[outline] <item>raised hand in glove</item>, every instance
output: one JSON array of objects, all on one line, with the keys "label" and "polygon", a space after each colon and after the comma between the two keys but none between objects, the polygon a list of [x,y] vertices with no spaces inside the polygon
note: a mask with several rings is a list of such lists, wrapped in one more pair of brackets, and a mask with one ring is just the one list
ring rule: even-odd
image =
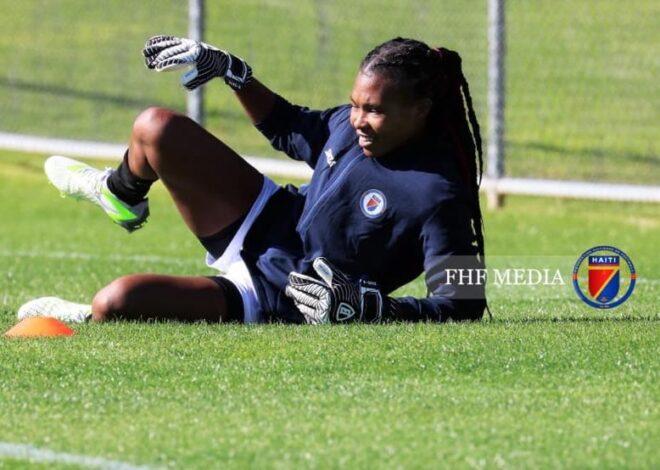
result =
[{"label": "raised hand in glove", "polygon": [[168,71],[191,67],[181,78],[182,85],[191,91],[216,77],[224,77],[225,82],[235,90],[239,90],[252,80],[252,71],[249,65],[242,59],[208,44],[190,39],[170,36],[154,36],[147,41],[142,52],[144,57],[147,68],[159,71]]},{"label": "raised hand in glove", "polygon": [[335,323],[344,323],[356,321],[375,323],[382,321],[384,312],[384,301],[389,308],[389,299],[382,294],[376,283],[360,279],[354,281],[330,263],[327,259],[321,257],[314,259],[313,268],[320,279],[291,271],[288,277],[288,285],[285,291],[286,295],[294,300],[296,306],[304,316],[307,322],[312,324]]}]

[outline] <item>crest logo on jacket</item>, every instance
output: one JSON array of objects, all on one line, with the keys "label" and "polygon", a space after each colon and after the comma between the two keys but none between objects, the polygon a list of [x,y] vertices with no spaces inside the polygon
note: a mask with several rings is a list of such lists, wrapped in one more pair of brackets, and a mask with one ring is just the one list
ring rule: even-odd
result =
[{"label": "crest logo on jacket", "polygon": [[372,189],[367,191],[361,196],[360,207],[364,215],[369,218],[376,218],[382,215],[385,211],[387,207],[387,200],[384,194],[380,190]]}]

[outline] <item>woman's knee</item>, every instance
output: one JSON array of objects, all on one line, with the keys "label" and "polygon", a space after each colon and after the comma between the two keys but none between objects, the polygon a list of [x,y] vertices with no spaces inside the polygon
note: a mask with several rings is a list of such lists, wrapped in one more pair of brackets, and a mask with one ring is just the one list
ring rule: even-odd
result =
[{"label": "woman's knee", "polygon": [[129,299],[135,283],[132,280],[132,276],[124,276],[115,280],[100,290],[95,296],[92,302],[92,320],[99,322],[115,319],[121,316],[129,308]]},{"label": "woman's knee", "polygon": [[187,117],[174,111],[160,107],[149,107],[139,114],[133,125],[133,139],[138,141],[143,146],[158,149],[160,149],[167,145],[167,141],[171,135],[177,132]]}]

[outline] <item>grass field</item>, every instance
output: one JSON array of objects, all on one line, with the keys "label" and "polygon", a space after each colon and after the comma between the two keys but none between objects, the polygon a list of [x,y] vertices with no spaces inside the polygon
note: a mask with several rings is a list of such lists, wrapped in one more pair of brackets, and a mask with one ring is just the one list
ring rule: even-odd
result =
[{"label": "grass field", "polygon": [[[485,214],[487,249],[492,258],[533,255],[575,258],[597,243],[615,245],[627,252],[636,264],[640,282],[629,302],[612,311],[597,311],[583,305],[566,285],[566,295],[549,299],[524,292],[511,298],[492,291],[491,304],[495,319],[478,324],[357,326],[321,328],[277,325],[245,326],[162,324],[80,325],[74,338],[49,340],[0,340],[0,443],[27,444],[52,451],[157,467],[196,468],[566,468],[657,468],[660,464],[660,388],[660,307],[660,261],[657,256],[657,238],[660,222],[657,206],[511,197],[503,211]],[[32,297],[55,294],[77,301],[87,301],[99,287],[122,274],[145,271],[178,274],[210,274],[202,262],[203,251],[186,231],[160,184],[152,192],[152,219],[143,230],[129,236],[106,220],[99,209],[59,197],[40,171],[45,156],[1,152],[0,157],[0,253],[1,273],[0,331],[12,326],[18,306]],[[63,464],[34,464],[0,455],[0,468],[72,468]],[[424,289],[419,279],[400,292],[419,296]]]},{"label": "grass field", "polygon": [[[404,324],[333,327],[270,325],[249,326],[169,323],[78,325],[73,338],[46,340],[0,340],[0,469],[150,468],[660,468],[660,259],[657,252],[660,214],[656,205],[509,197],[504,210],[484,214],[489,265],[546,263],[559,266],[567,279],[578,256],[592,246],[606,244],[623,249],[634,261],[639,278],[633,297],[617,309],[597,311],[581,303],[569,284],[552,289],[488,289],[493,318],[477,324]],[[507,172],[511,175],[656,184],[660,181],[659,30],[660,3],[650,0],[546,0],[534,2],[511,0],[507,2]],[[182,1],[0,0],[0,54],[7,65],[0,70],[0,131],[117,142],[126,141],[133,119],[144,107],[156,104],[184,110],[184,96],[176,74],[156,74],[143,68],[139,52],[146,38],[157,33],[187,34],[186,3]],[[486,3],[480,0],[332,0],[207,1],[207,41],[245,56],[261,80],[293,101],[320,108],[347,101],[358,62],[373,45],[399,34],[459,50],[486,136]],[[203,265],[203,250],[187,231],[160,184],[151,192],[151,220],[142,231],[128,236],[93,207],[60,198],[41,172],[45,156],[0,152],[0,333],[15,323],[16,308],[29,299],[50,294],[86,303],[103,284],[131,272],[201,275],[214,274]],[[207,87],[208,127],[241,153],[272,156],[273,152],[247,121],[222,82]],[[420,278],[399,290],[396,295],[425,295]],[[42,449],[21,457],[16,449]]]},{"label": "grass field", "polygon": [[[660,4],[652,0],[581,0],[548,0],[533,2],[513,0],[507,2],[507,172],[511,175],[657,184],[660,180],[658,83],[660,31],[657,27]],[[134,118],[145,106],[155,104],[184,109],[184,93],[175,74],[156,74],[144,69],[139,52],[147,36],[164,32],[186,35],[186,1],[116,0],[109,2],[81,0],[22,1],[0,0],[1,55],[10,66],[0,71],[0,130],[44,135],[124,142]],[[464,68],[472,87],[477,113],[486,129],[487,3],[480,0],[350,1],[286,0],[207,1],[207,40],[244,56],[252,64],[256,76],[292,101],[322,108],[347,101],[359,61],[375,44],[397,35],[417,37],[433,45],[444,45],[462,52]],[[207,87],[208,126],[242,154],[269,155],[273,153],[246,120],[230,93],[221,82]]]}]

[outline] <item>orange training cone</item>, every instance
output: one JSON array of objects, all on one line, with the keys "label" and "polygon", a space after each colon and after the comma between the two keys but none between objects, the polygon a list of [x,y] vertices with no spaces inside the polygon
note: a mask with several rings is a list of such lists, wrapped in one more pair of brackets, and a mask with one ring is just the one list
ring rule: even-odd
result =
[{"label": "orange training cone", "polygon": [[51,317],[29,317],[24,319],[8,330],[4,335],[10,337],[41,337],[70,336],[76,333],[61,321]]}]

